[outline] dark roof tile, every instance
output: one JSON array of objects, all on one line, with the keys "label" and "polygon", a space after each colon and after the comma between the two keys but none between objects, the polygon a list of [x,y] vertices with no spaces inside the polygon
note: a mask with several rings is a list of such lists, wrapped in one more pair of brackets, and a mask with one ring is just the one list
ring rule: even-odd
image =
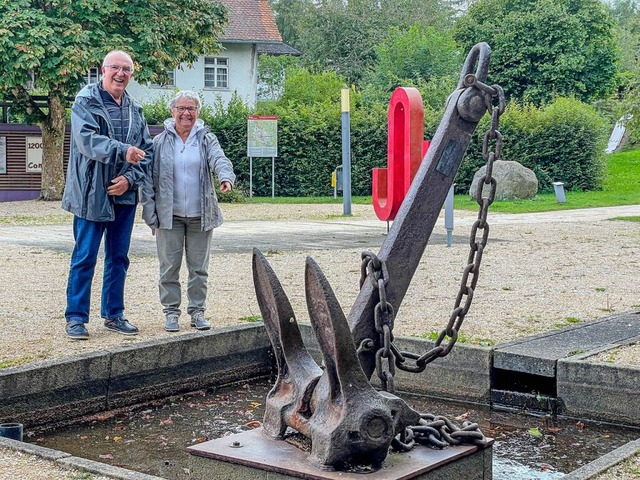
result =
[{"label": "dark roof tile", "polygon": [[278,30],[274,17],[267,0],[219,0],[229,8],[229,21],[225,28],[224,34],[220,38],[221,41],[231,41],[261,43],[278,43],[282,42],[282,38]]}]

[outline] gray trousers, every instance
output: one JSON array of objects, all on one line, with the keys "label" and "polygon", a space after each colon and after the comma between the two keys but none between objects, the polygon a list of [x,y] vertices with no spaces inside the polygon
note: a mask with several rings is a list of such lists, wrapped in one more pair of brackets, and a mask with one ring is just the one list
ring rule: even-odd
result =
[{"label": "gray trousers", "polygon": [[156,229],[156,239],[159,262],[159,297],[165,314],[174,313],[180,314],[181,296],[181,286],[179,277],[184,251],[188,270],[187,296],[188,300],[187,313],[191,314],[197,311],[204,311],[206,307],[208,271],[210,255],[210,247],[213,230],[201,231],[201,217],[181,217],[173,216],[173,229]]}]

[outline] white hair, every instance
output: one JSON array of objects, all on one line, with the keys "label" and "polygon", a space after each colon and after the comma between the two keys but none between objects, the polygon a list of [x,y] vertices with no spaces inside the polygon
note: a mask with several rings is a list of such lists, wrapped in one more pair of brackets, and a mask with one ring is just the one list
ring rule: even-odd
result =
[{"label": "white hair", "polygon": [[169,109],[173,110],[175,107],[178,100],[182,98],[192,100],[196,103],[196,107],[199,112],[201,108],[201,101],[199,96],[196,92],[189,90],[182,90],[177,93],[174,98],[170,99],[167,103]]},{"label": "white hair", "polygon": [[134,67],[133,61],[129,53],[126,52],[122,50],[112,50],[106,54],[103,60],[102,66],[105,66],[108,58],[110,57],[118,54],[123,55],[127,57],[131,65],[132,70]]}]

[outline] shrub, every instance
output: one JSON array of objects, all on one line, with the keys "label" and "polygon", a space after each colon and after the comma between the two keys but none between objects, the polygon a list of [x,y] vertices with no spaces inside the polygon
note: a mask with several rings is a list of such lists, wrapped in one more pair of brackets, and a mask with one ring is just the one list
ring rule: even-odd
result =
[{"label": "shrub", "polygon": [[[559,98],[548,106],[541,108],[528,104],[511,103],[500,120],[499,130],[503,136],[503,146],[501,159],[517,161],[534,172],[539,180],[539,191],[551,191],[555,181],[562,181],[567,190],[596,190],[601,188],[604,175],[604,153],[608,124],[593,108],[575,99],[569,98]],[[466,193],[477,170],[486,163],[481,154],[483,136],[489,125],[488,116],[484,117],[478,126],[456,179],[458,193]]]},{"label": "shrub", "polygon": [[[341,118],[339,96],[341,80],[333,74],[312,74],[296,68],[291,88],[305,98],[305,102],[297,101],[285,81],[285,100],[262,104],[253,112],[236,96],[226,106],[219,100],[213,105],[205,105],[199,115],[217,136],[227,156],[232,160],[237,177],[233,201],[239,201],[237,194],[249,196],[250,160],[246,155],[247,129],[247,114],[278,115],[278,156],[275,160],[275,195],[280,196],[332,196],[331,173],[342,161]],[[591,107],[572,98],[560,98],[547,107],[541,108],[526,104],[512,103],[501,117],[499,129],[503,136],[502,159],[518,161],[535,172],[538,178],[540,191],[551,190],[553,181],[562,181],[568,190],[592,190],[600,188],[603,178],[603,163],[607,124]],[[381,101],[352,89],[351,130],[351,191],[353,195],[371,195],[372,168],[387,166],[387,114],[388,100]],[[482,138],[489,125],[489,117],[485,115],[475,132],[456,179],[458,193],[466,193],[477,170],[486,163],[481,154]],[[267,158],[252,158],[253,195],[270,197],[272,186],[271,160]],[[432,138],[442,116],[442,109],[425,102],[425,139]],[[149,124],[159,124],[167,117],[166,98],[144,106]],[[435,96],[442,94],[442,87],[431,92]]]}]

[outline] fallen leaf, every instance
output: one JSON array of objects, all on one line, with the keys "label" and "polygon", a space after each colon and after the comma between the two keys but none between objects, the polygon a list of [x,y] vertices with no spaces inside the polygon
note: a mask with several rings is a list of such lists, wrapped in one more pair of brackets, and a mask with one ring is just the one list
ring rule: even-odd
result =
[{"label": "fallen leaf", "polygon": [[114,442],[118,442],[122,441],[122,437],[118,436],[114,436],[113,439]]},{"label": "fallen leaf", "polygon": [[584,430],[585,426],[586,428],[586,423],[582,422],[583,421],[578,421],[576,424],[577,429],[580,431]]},{"label": "fallen leaf", "polygon": [[261,422],[259,421],[252,421],[245,424],[245,427],[252,428],[257,428],[261,426]]},{"label": "fallen leaf", "polygon": [[165,419],[163,419],[160,421],[160,425],[169,425],[173,423],[172,419],[169,417]]},{"label": "fallen leaf", "polygon": [[111,454],[105,454],[103,455],[99,455],[99,458],[104,459],[114,459],[114,456]]},{"label": "fallen leaf", "polygon": [[530,435],[538,437],[538,436],[542,436],[542,432],[536,427],[528,430],[528,432]]},{"label": "fallen leaf", "polygon": [[562,430],[560,427],[548,427],[547,430],[551,432],[558,432]]}]

